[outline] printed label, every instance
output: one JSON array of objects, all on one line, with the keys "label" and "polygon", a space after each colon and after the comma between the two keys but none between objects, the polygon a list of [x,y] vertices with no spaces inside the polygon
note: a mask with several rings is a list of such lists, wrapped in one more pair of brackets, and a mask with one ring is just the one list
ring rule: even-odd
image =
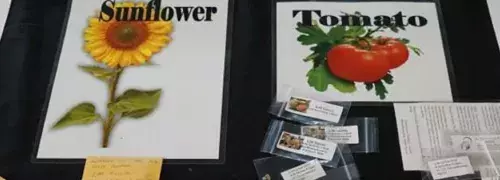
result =
[{"label": "printed label", "polygon": [[313,180],[326,176],[326,173],[317,159],[313,160],[293,168],[287,170],[281,173],[281,175],[283,178],[283,180]]},{"label": "printed label", "polygon": [[286,104],[285,111],[300,115],[319,119],[336,123],[338,123],[342,114],[343,107],[332,104],[327,103],[306,98],[300,97],[291,97],[290,101]]},{"label": "printed label", "polygon": [[129,179],[154,180],[158,180],[160,177],[161,168],[162,164],[162,158],[141,158],[119,157],[95,157],[91,156],[86,159],[82,180],[91,180],[104,179],[108,180]]},{"label": "printed label", "polygon": [[478,168],[480,169],[479,170],[481,175],[481,179],[484,180],[498,180],[500,179],[499,166],[482,166]]},{"label": "printed label", "polygon": [[358,144],[359,142],[358,126],[304,126],[301,128],[302,134],[302,135],[315,138],[343,144]]},{"label": "printed label", "polygon": [[325,160],[331,160],[335,152],[337,145],[336,143],[310,137],[298,135],[286,132],[283,132],[281,135],[277,145],[277,148],[291,152],[295,153],[309,156]]},{"label": "printed label", "polygon": [[468,157],[466,156],[462,156],[460,157],[456,157],[438,160],[430,161],[428,162],[429,168],[433,178],[437,180],[438,179],[461,176],[474,173],[471,163]]},{"label": "printed label", "polygon": [[455,135],[451,136],[451,139],[453,147],[456,152],[484,152],[489,151],[490,153],[493,152],[500,152],[500,135],[494,134],[496,135]]}]

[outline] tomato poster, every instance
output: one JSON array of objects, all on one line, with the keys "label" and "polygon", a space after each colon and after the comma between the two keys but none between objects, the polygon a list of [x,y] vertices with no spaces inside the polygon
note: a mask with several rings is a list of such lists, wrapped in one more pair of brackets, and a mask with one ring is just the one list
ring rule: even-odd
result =
[{"label": "tomato poster", "polygon": [[276,93],[279,100],[285,100],[284,87],[293,87],[312,94],[318,94],[336,101],[453,101],[450,79],[450,71],[442,36],[436,3],[426,2],[300,2],[293,2],[277,2],[276,7],[275,40],[275,47]]},{"label": "tomato poster", "polygon": [[66,28],[61,44],[61,52],[55,65],[53,83],[42,121],[38,147],[35,156],[36,160],[46,160],[83,159],[89,156],[142,156],[167,158],[171,162],[191,160],[220,161],[222,155],[226,113],[227,71],[228,57],[226,48],[232,19],[230,1],[226,0],[138,0],[134,1],[106,0],[83,1],[75,0],[70,3]]}]

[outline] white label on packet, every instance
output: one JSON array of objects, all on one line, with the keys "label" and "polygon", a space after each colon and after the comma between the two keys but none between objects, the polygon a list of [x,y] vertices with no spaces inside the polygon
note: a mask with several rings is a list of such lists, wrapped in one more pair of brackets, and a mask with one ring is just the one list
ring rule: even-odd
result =
[{"label": "white label on packet", "polygon": [[300,97],[291,97],[285,108],[285,111],[296,114],[300,115],[319,119],[336,123],[338,123],[341,117],[343,111],[343,107],[336,105],[327,103],[306,98]]},{"label": "white label on packet", "polygon": [[498,180],[500,179],[499,166],[495,166],[491,165],[493,166],[483,166],[479,167],[479,171],[481,175],[481,179],[484,180]]},{"label": "white label on packet", "polygon": [[[452,145],[455,151],[458,152],[486,152],[486,150],[491,153],[492,152],[500,152],[500,135],[494,134],[490,135],[452,135],[451,138]],[[487,149],[484,146],[485,144],[487,147]],[[484,142],[484,144],[482,143],[480,142]]]},{"label": "white label on packet", "polygon": [[281,175],[283,178],[283,180],[313,180],[326,176],[326,173],[317,159],[313,160],[303,164],[287,170],[281,173]]},{"label": "white label on packet", "polygon": [[302,135],[315,138],[343,144],[358,144],[359,142],[358,126],[304,126],[301,128],[302,134]]},{"label": "white label on packet", "polygon": [[277,146],[277,148],[291,152],[295,153],[309,156],[317,158],[324,160],[331,160],[333,157],[338,144],[335,143],[310,137],[298,135],[286,132],[282,132],[279,140]]},{"label": "white label on packet", "polygon": [[431,161],[428,162],[429,168],[433,178],[437,180],[438,179],[461,176],[469,174],[473,174],[474,172],[473,168],[469,159],[467,156],[462,156],[460,157],[456,157],[450,158]]}]

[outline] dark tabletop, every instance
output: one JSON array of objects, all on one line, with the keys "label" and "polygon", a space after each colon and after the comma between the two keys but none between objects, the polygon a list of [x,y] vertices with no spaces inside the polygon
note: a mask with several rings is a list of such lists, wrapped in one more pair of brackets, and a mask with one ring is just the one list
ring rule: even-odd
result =
[{"label": "dark tabletop", "polygon": [[[46,89],[61,34],[66,5],[66,0],[14,0],[0,47],[0,175],[9,180],[31,180],[35,179],[66,180],[80,179],[83,171],[83,165],[53,164],[30,164],[30,158],[35,138],[38,119],[45,97]],[[162,179],[208,179],[212,180],[237,179],[257,179],[252,161],[257,158],[268,156],[258,151],[269,121],[267,109],[272,99],[271,84],[271,0],[236,0],[235,9],[231,72],[230,98],[226,148],[226,162],[221,165],[163,165]],[[449,47],[457,82],[459,101],[486,101],[498,99],[500,95],[500,56],[485,0],[441,0]],[[420,172],[403,172],[394,114],[391,104],[380,106],[357,106],[352,108],[349,116],[379,116],[380,152],[371,154],[354,154],[362,179],[396,179],[415,180],[420,179]]]}]

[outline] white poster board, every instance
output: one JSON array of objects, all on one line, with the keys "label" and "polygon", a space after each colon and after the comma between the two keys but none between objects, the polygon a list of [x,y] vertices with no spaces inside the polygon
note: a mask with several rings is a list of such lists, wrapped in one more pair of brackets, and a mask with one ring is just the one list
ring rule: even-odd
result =
[{"label": "white poster board", "polygon": [[500,35],[500,1],[496,0],[487,0],[487,2],[490,14],[491,19],[495,32],[498,43],[499,42],[499,46],[500,46],[500,42],[499,40],[498,42]]},{"label": "white poster board", "polygon": [[[227,86],[224,76],[226,72],[226,41],[229,35],[228,21],[230,9],[229,0],[202,0],[136,1],[144,4],[125,4],[118,0],[113,4],[109,1],[86,1],[74,0],[71,5],[71,9],[59,60],[46,110],[38,148],[35,157],[39,159],[80,159],[89,156],[152,156],[183,160],[220,160],[226,132],[221,131],[226,115],[224,105]],[[133,21],[116,19],[118,13],[127,10],[132,13],[142,14],[144,19]],[[115,98],[110,95],[115,84]],[[109,139],[105,142],[106,133],[110,133]],[[143,9],[133,13],[133,9]],[[100,69],[92,69],[97,65]]]},{"label": "white poster board", "polygon": [[11,3],[11,0],[4,0],[0,1],[0,37],[2,36],[5,26],[9,11]]},{"label": "white poster board", "polygon": [[285,85],[306,91],[312,94],[317,93],[330,98],[324,100],[345,101],[453,101],[451,83],[450,84],[449,68],[443,43],[436,3],[426,2],[277,2],[276,9],[275,40],[275,47],[276,91],[278,100],[285,101],[282,90]]}]

